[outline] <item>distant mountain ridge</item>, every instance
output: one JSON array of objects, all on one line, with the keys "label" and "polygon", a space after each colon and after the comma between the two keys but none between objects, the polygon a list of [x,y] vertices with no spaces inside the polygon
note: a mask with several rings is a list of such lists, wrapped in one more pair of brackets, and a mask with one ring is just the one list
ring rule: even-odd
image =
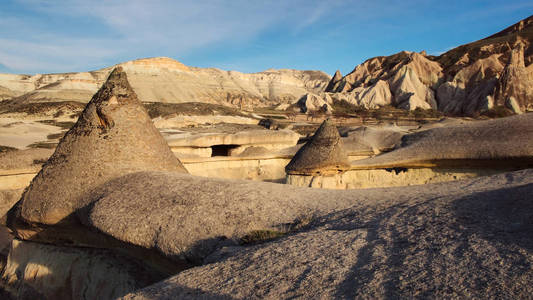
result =
[{"label": "distant mountain ridge", "polygon": [[[331,77],[322,71],[278,70],[269,70],[261,72],[248,74],[235,71],[225,71],[213,68],[203,68],[189,67],[173,59],[165,57],[155,57],[135,60],[117,64],[123,67],[135,91],[143,102],[161,102],[172,103],[195,102],[214,103],[240,107],[269,106],[284,103],[293,103],[307,93],[323,91]],[[104,82],[110,72],[115,66],[89,72],[27,75],[0,74],[0,100],[8,100],[20,103],[74,101],[86,103]]]},{"label": "distant mountain ridge", "polygon": [[324,101],[343,100],[359,106],[374,108],[385,105],[391,105],[401,108],[412,110],[417,108],[438,110],[451,115],[473,115],[497,108],[503,107],[516,113],[533,110],[533,15],[489,37],[457,47],[439,56],[428,55],[424,52],[418,53],[404,51],[393,55],[370,58],[344,77],[337,72],[323,94]]}]

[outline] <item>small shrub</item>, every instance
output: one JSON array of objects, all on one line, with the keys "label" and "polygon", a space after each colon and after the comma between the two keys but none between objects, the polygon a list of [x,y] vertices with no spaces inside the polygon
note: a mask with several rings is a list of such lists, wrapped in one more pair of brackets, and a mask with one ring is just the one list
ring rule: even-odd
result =
[{"label": "small shrub", "polygon": [[57,143],[38,142],[37,142],[32,144],[31,144],[27,147],[32,148],[37,148],[52,149],[56,148],[57,144]]},{"label": "small shrub", "polygon": [[55,134],[51,134],[47,135],[47,139],[59,139],[63,137],[64,135],[64,133],[53,133]]},{"label": "small shrub", "polygon": [[267,241],[284,236],[286,233],[278,231],[272,230],[254,230],[256,231],[252,231],[246,235],[241,238],[240,242],[242,245],[255,244]]},{"label": "small shrub", "polygon": [[47,160],[48,159],[35,159],[34,161],[33,159],[33,164],[38,165],[44,164]]},{"label": "small shrub", "polygon": [[13,151],[17,151],[19,149],[12,147],[8,146],[4,146],[0,145],[0,153],[5,153]]},{"label": "small shrub", "polygon": [[361,107],[351,103],[345,100],[334,100],[332,104],[332,108],[334,112],[338,113],[347,114],[353,114],[358,113],[365,110]]},{"label": "small shrub", "polygon": [[498,118],[507,117],[513,115],[514,113],[510,110],[503,106],[495,106],[495,107],[489,110],[482,113],[481,115],[486,116],[490,118]]},{"label": "small shrub", "polygon": [[442,113],[433,109],[423,109],[419,107],[418,107],[410,113],[417,119],[432,118],[437,118],[442,117]]}]

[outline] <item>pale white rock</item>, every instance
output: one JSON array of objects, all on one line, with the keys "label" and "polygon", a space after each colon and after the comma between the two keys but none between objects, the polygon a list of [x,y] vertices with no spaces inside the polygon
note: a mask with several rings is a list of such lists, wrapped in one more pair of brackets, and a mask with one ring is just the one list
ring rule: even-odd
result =
[{"label": "pale white rock", "polygon": [[177,61],[166,57],[156,57],[125,62],[111,67],[89,72],[76,73],[24,75],[0,74],[0,98],[5,99],[12,96],[23,96],[19,101],[39,102],[46,101],[70,101],[87,102],[103,83],[113,68],[117,66],[122,66],[127,74],[133,88],[142,102],[163,102],[174,103],[193,102],[216,103],[234,106],[243,109],[282,103],[291,103],[297,100],[309,92],[322,92],[330,80],[330,76],[320,71],[303,71],[286,69],[276,70],[268,70],[261,72],[248,74],[234,71],[227,71],[211,68],[202,68],[188,67]]},{"label": "pale white rock", "polygon": [[420,80],[414,69],[407,67],[402,67],[389,82],[395,99],[394,101],[397,106],[404,109],[413,110],[419,107],[423,109],[436,109],[436,101],[434,97],[434,92],[428,87],[423,84]]},{"label": "pale white rock", "polygon": [[332,109],[331,105],[323,98],[318,95],[312,93],[308,93],[298,100],[297,104],[300,108],[302,113],[309,113],[317,111],[322,111],[326,113],[331,113]]},{"label": "pale white rock", "polygon": [[508,108],[512,110],[515,114],[521,114],[523,113],[520,107],[520,106],[514,97],[510,97],[506,100],[505,104]]}]

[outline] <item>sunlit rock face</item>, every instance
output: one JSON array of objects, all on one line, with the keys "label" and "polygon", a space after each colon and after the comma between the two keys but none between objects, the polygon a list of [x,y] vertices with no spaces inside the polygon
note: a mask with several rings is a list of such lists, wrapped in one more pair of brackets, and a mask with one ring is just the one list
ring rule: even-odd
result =
[{"label": "sunlit rock face", "polygon": [[[363,137],[373,141],[373,146],[384,151],[373,157],[352,161],[349,167],[342,172],[328,176],[318,173],[297,173],[287,170],[287,183],[300,186],[336,189],[345,189],[418,185],[456,180],[487,175],[533,167],[533,152],[532,131],[533,114],[524,114],[510,117],[484,121],[464,122],[454,122],[408,134],[404,134],[390,129],[374,130],[365,135],[365,130],[354,131],[354,142]],[[383,140],[383,136],[396,143],[385,144]]]},{"label": "sunlit rock face", "polygon": [[[515,113],[533,110],[533,102],[531,95],[533,88],[533,50],[532,46],[533,32],[533,17],[529,17],[510,27],[496,34],[481,40],[460,46],[438,56],[431,56],[424,52],[419,53],[404,51],[388,56],[374,57],[355,67],[353,71],[343,77],[338,71],[327,86],[325,92],[331,98],[346,101],[365,108],[373,108],[386,105],[390,105],[410,110],[418,108],[425,109],[435,109],[451,115],[476,115],[502,106]],[[368,89],[377,91],[370,97],[366,96]]]},{"label": "sunlit rock face", "polygon": [[270,106],[282,103],[293,103],[307,93],[317,93],[323,91],[331,77],[320,71],[303,71],[286,69],[276,70],[267,70],[262,72],[248,74],[235,71],[225,71],[213,68],[202,68],[190,67],[170,58],[162,57],[156,57],[125,62],[109,68],[88,72],[56,74],[19,75],[9,74],[0,74],[0,100],[14,98],[19,103],[70,101],[76,101],[86,103],[104,82],[113,68],[120,65],[127,74],[131,85],[141,101],[146,102],[159,102],[172,103],[195,102],[215,103],[248,109],[259,106]]},{"label": "sunlit rock face", "polygon": [[[136,300],[159,299],[267,299],[316,298],[327,299],[364,297],[373,298],[528,298],[532,291],[533,270],[529,267],[533,260],[529,254],[533,239],[531,235],[533,207],[530,195],[533,191],[532,169],[492,176],[438,184],[394,188],[341,191],[299,188],[307,204],[316,203],[311,195],[323,191],[324,197],[318,203],[325,205],[336,202],[335,209],[317,216],[303,229],[288,233],[282,237],[259,244],[243,247],[225,247],[211,255],[202,266],[189,269],[148,287],[131,293],[121,299]],[[292,194],[275,201],[293,200],[286,208],[291,211],[299,197]],[[352,200],[345,207],[338,202],[346,196]]]},{"label": "sunlit rock face", "polygon": [[152,283],[150,271],[134,261],[119,257],[110,251],[98,249],[65,247],[23,241],[15,239],[11,245],[5,268],[1,274],[1,278],[6,288],[11,291],[11,295],[16,299],[26,300],[39,299],[114,299],[142,287]]},{"label": "sunlit rock face", "polygon": [[520,113],[533,107],[533,101],[531,100],[533,97],[533,74],[526,69],[524,61],[524,42],[518,41],[511,53],[511,57],[498,82],[496,93],[496,104],[504,105],[516,113]]}]

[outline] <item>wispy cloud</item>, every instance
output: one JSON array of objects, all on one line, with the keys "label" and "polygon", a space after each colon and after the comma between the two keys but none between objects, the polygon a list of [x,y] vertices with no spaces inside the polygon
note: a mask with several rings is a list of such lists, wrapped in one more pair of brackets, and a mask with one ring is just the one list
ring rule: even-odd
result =
[{"label": "wispy cloud", "polygon": [[[469,14],[496,14],[494,10],[501,6],[505,11],[516,11],[531,7],[530,1],[520,0],[510,0],[512,4],[501,4],[496,0],[476,1],[479,10],[474,12],[462,8],[472,3],[462,0],[451,0],[450,4],[435,0],[376,0],[372,1],[356,0],[205,0],[199,1],[165,0],[1,0],[0,5],[0,63],[17,72],[56,72],[88,70],[136,58],[152,56],[169,56],[179,59],[186,57],[194,60],[229,65],[241,65],[240,61],[250,61],[249,65],[260,65],[255,61],[270,56],[269,63],[279,56],[285,57],[284,64],[300,61],[313,61],[320,54],[323,60],[334,61],[349,60],[348,64],[361,59],[357,55],[375,55],[412,47],[404,42],[415,37],[429,47],[428,40],[438,39],[432,32],[425,36],[428,25],[449,32],[464,11],[466,21]],[[436,44],[434,49],[442,49],[447,44],[457,44],[456,39]],[[486,2],[492,2],[491,6],[483,10]],[[338,53],[334,58],[330,56],[331,51]],[[459,25],[465,27],[465,21]]]},{"label": "wispy cloud", "polygon": [[[29,20],[11,17],[1,23],[10,24],[11,28],[20,25],[21,36],[0,42],[0,62],[15,70],[48,69],[54,71],[70,67],[68,58],[76,57],[82,60],[106,59],[113,55],[131,53],[135,55],[166,53],[170,52],[184,55],[200,48],[222,42],[232,41],[237,43],[245,41],[256,36],[267,29],[280,24],[288,24],[289,28],[300,30],[316,22],[339,4],[330,5],[326,2],[315,0],[275,1],[259,1],[239,0],[227,1],[217,0],[192,2],[163,0],[146,1],[142,0],[59,0],[55,1],[33,0],[17,0],[19,4],[39,14],[57,18],[91,18],[107,29],[100,37],[93,37],[91,41],[86,41],[83,36],[69,36],[60,31],[40,31],[38,24],[32,24],[31,28],[26,28]],[[26,50],[17,52],[16,48]],[[69,43],[57,43],[63,40]]]}]

